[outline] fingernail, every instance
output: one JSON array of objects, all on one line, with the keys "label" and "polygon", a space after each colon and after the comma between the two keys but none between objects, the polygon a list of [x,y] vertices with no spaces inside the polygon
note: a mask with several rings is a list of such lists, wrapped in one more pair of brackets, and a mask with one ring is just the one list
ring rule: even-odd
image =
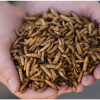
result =
[{"label": "fingernail", "polygon": [[13,93],[14,93],[17,87],[17,84],[14,79],[10,79],[8,83],[9,83],[10,88],[12,92]]}]

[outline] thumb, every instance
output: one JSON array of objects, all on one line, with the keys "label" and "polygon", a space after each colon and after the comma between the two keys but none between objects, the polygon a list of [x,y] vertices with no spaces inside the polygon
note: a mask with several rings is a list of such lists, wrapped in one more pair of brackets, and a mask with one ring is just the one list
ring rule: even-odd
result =
[{"label": "thumb", "polygon": [[20,86],[20,84],[18,74],[14,64],[12,60],[11,59],[10,55],[9,50],[6,50],[8,49],[4,47],[6,46],[2,47],[0,45],[0,82],[1,82],[7,86],[13,93],[17,92]]}]

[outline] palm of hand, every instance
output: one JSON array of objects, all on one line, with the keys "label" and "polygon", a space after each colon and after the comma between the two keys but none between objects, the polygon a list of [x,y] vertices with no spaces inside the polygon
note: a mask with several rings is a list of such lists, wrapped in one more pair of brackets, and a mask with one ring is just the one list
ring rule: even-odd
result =
[{"label": "palm of hand", "polygon": [[[3,83],[10,88],[8,84],[9,77],[7,77],[7,74],[9,74],[9,76],[14,76],[12,77],[18,84],[16,91],[17,91],[19,87],[19,83],[18,75],[14,66],[13,61],[12,63],[9,51],[12,45],[16,39],[16,35],[14,33],[14,29],[19,29],[21,24],[22,23],[17,23],[21,21],[21,17],[18,17],[16,18],[16,14],[10,13],[14,16],[8,16],[7,18],[7,22],[3,24],[2,26],[0,23],[0,25],[2,28],[1,32],[6,34],[0,34],[2,37],[2,39],[0,39],[0,43],[2,43],[2,45],[0,45],[0,56],[2,60],[0,62],[1,66],[3,66],[5,67],[4,68],[1,67],[1,72],[0,81],[1,79]],[[78,15],[83,16],[92,20],[92,21],[95,20],[99,23],[100,14],[97,12],[99,8],[100,8],[98,3],[96,2],[65,2],[67,1],[62,2],[58,1],[60,2],[28,2],[26,8],[26,10],[27,14],[31,15],[36,13],[40,13],[44,11],[45,12],[50,6],[59,11],[64,11],[69,13],[71,10],[75,11]],[[43,98],[57,98],[60,94],[65,93],[66,90],[67,88],[67,92],[66,93],[71,92],[72,92],[71,88],[68,88],[68,86],[62,86],[60,90],[58,91],[53,89],[49,87],[48,89],[41,93],[37,93],[31,89],[27,89],[27,91],[23,94],[18,93],[20,92],[17,92],[14,94],[21,98],[28,98],[32,99]],[[99,72],[100,66],[98,65],[94,72],[94,77],[93,75],[89,75],[82,78],[82,82],[77,86],[77,92],[81,92],[83,90],[83,86],[87,86],[95,82],[97,78],[98,80],[100,76]],[[21,13],[17,12],[17,16],[22,16]],[[6,23],[12,23],[9,26]],[[9,66],[11,68],[6,67],[5,66]],[[12,19],[15,17],[16,19]],[[10,70],[12,67],[12,71]],[[11,32],[11,35],[7,35],[10,34]],[[7,72],[5,71],[8,70]],[[12,25],[13,23],[13,27]],[[6,74],[3,74],[4,73]]]}]

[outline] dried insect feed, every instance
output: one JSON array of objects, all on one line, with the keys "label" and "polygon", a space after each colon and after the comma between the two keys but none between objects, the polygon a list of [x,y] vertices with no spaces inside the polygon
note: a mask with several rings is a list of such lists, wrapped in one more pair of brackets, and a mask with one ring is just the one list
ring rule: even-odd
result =
[{"label": "dried insect feed", "polygon": [[35,91],[40,92],[44,91],[49,86],[55,89],[60,89],[61,84],[62,85],[67,85],[73,89],[73,91],[77,91],[76,86],[80,83],[83,76],[90,74],[92,74],[95,68],[100,62],[100,24],[99,26],[95,23],[97,22],[92,22],[84,17],[80,17],[72,11],[70,13],[59,11],[61,12],[57,12],[52,8],[50,7],[47,12],[43,12],[42,15],[37,14],[30,17],[28,16],[24,17],[24,21],[22,26],[19,32],[15,30],[15,32],[18,37],[18,38],[13,45],[12,49],[11,50],[12,59],[17,67],[16,67],[18,71],[21,84],[21,86],[19,90],[23,94],[27,88],[31,88]]}]

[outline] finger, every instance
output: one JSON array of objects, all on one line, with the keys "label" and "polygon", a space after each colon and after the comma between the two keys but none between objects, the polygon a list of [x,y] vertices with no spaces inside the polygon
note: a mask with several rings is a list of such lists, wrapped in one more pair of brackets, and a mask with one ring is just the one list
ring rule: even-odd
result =
[{"label": "finger", "polygon": [[[99,23],[100,23],[100,13],[98,13],[100,8],[100,6],[99,2],[95,1],[93,1],[89,2],[89,1],[86,2],[82,1],[84,2],[80,1],[81,2],[77,1],[79,2],[75,1],[62,1],[64,2],[60,1],[49,1],[51,2],[43,1],[45,2],[41,1],[43,2],[37,1],[30,1],[32,2],[27,2],[26,7],[26,12],[28,15],[32,15],[37,13],[46,12],[46,11],[50,6],[52,7],[57,11],[64,11],[70,13],[71,9],[72,10],[77,14],[80,16],[81,16],[91,19],[92,21],[96,21],[95,20]],[[41,7],[41,10],[37,8]],[[59,6],[62,5],[62,7]],[[58,5],[55,5],[56,4]]]},{"label": "finger", "polygon": [[76,88],[78,90],[75,92],[82,92],[84,88],[84,87],[81,83],[79,84],[78,85]]},{"label": "finger", "polygon": [[[78,85],[76,88],[78,90],[75,92],[82,92],[84,88],[84,87],[81,83],[79,84]],[[65,93],[68,93],[73,92],[72,88],[70,87],[69,86],[68,91],[67,89]]]},{"label": "finger", "polygon": [[88,76],[83,76],[82,81],[81,80],[82,85],[87,86],[88,86],[94,83],[95,81],[96,83],[96,79],[92,76],[94,75],[86,75]]},{"label": "finger", "polygon": [[14,94],[20,98],[25,99],[30,99],[28,98],[33,99],[45,99],[55,97],[57,96],[58,91],[50,87],[47,88],[47,89],[40,93],[36,92],[32,89],[28,88],[25,92],[24,94],[18,93],[20,92],[18,92]]},{"label": "finger", "polygon": [[[2,82],[4,82],[4,84],[8,84],[8,87],[13,93],[18,91],[20,84],[18,74],[14,64],[10,58],[10,55],[9,50],[6,49],[1,46],[0,47],[0,75],[2,78],[0,80]],[[4,80],[2,80],[3,77]]]},{"label": "finger", "polygon": [[100,64],[98,65],[97,66],[94,71],[94,73],[93,73],[95,78],[98,79],[100,79]]},{"label": "finger", "polygon": [[49,98],[46,99],[55,99],[60,95],[56,94],[55,95]]},{"label": "finger", "polygon": [[73,92],[73,91],[71,87],[69,87],[66,91],[65,93],[68,93]]},{"label": "finger", "polygon": [[68,89],[68,86],[66,84],[65,86],[61,86],[61,88],[62,89],[58,90],[58,94],[60,97],[60,95],[65,93],[66,89]]}]

